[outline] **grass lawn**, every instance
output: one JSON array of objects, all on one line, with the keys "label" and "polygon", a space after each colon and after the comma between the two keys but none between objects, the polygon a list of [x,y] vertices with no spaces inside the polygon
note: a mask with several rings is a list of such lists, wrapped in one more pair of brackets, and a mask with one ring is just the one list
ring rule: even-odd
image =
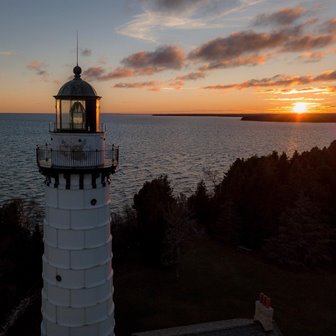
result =
[{"label": "grass lawn", "polygon": [[146,268],[136,264],[127,264],[117,269],[114,275],[114,283],[115,289],[114,298],[116,309],[116,334],[121,336],[128,335],[133,332],[211,321],[235,318],[253,318],[254,310],[254,301],[261,290],[272,298],[272,304],[275,310],[275,319],[284,336],[301,336],[336,335],[336,271],[288,271],[267,263],[257,256],[222,246],[218,243],[204,238],[193,242],[188,248],[179,267],[179,278],[174,270]]}]

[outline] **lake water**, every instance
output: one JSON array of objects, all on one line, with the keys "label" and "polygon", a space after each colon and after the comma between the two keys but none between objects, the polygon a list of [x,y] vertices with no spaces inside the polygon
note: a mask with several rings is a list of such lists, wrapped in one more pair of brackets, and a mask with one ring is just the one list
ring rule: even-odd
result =
[{"label": "lake water", "polygon": [[[214,117],[164,117],[124,115],[123,116],[103,114],[102,120],[106,125],[108,133],[107,141],[120,146],[120,165],[118,171],[112,178],[112,211],[118,211],[126,204],[131,204],[133,196],[145,182],[163,174],[167,174],[176,193],[182,192],[189,194],[194,191],[198,182],[203,178],[210,187],[211,183],[204,171],[210,171],[219,181],[236,158],[246,158],[253,155],[266,155],[275,150],[292,155],[295,150],[301,152],[316,146],[320,147],[328,146],[336,137],[336,124],[252,122],[242,121],[238,118]],[[0,183],[0,202],[16,197],[27,199],[34,198],[43,205],[44,196],[44,177],[39,174],[35,160],[35,145],[45,143],[48,139],[49,122],[54,121],[54,116],[45,114],[0,114],[0,142],[1,146],[0,157],[1,166]]]}]

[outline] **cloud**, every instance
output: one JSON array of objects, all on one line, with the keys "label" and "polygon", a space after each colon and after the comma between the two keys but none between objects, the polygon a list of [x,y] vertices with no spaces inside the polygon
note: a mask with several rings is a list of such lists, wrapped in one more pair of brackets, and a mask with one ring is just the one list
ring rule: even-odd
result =
[{"label": "cloud", "polygon": [[84,71],[82,76],[89,80],[93,80],[104,81],[121,78],[130,77],[135,76],[135,71],[132,69],[120,67],[110,72],[106,71],[102,66],[98,66],[94,67],[91,67]]},{"label": "cloud", "polygon": [[87,48],[83,48],[85,49],[81,49],[81,55],[85,57],[91,56],[92,54],[92,50]]},{"label": "cloud", "polygon": [[183,50],[175,46],[162,46],[151,52],[142,51],[137,53],[132,54],[125,58],[121,62],[122,66],[118,67],[112,71],[108,71],[101,66],[96,66],[88,68],[82,75],[89,80],[96,80],[103,81],[121,78],[132,77],[144,75],[151,75],[168,69],[177,70],[183,66],[185,62],[185,56]]},{"label": "cloud", "polygon": [[315,63],[320,61],[326,54],[325,52],[305,52],[298,56],[298,59],[304,62],[305,63]]},{"label": "cloud", "polygon": [[184,86],[184,82],[186,82],[182,79],[176,78],[175,80],[171,80],[169,83],[169,86],[175,89],[175,90],[179,90]]},{"label": "cloud", "polygon": [[220,90],[237,89],[241,90],[251,88],[268,87],[287,86],[304,85],[319,82],[336,81],[336,71],[327,71],[315,76],[310,75],[302,76],[296,76],[276,75],[272,77],[268,78],[258,79],[252,79],[244,82],[232,84],[220,85],[215,85],[204,87],[204,89],[211,90]]},{"label": "cloud", "polygon": [[241,56],[235,58],[225,59],[215,62],[217,61],[209,63],[211,64],[202,65],[201,70],[205,71],[206,70],[212,70],[220,68],[230,68],[242,66],[255,66],[259,65],[264,64],[269,57],[267,54],[263,55]]},{"label": "cloud", "polygon": [[199,19],[195,19],[193,20],[186,17],[180,17],[164,13],[146,12],[135,16],[133,20],[128,23],[117,28],[116,32],[122,35],[134,38],[155,42],[157,41],[156,34],[158,30],[158,27],[164,27],[168,29],[186,29],[205,28],[206,24]]},{"label": "cloud", "polygon": [[275,101],[322,101],[326,99],[322,98],[314,98],[298,97],[287,98],[283,98],[279,97],[281,98],[269,98],[264,100]]},{"label": "cloud", "polygon": [[328,34],[336,33],[336,18],[333,18],[325,22],[320,25],[320,32],[323,33],[330,33]]},{"label": "cloud", "polygon": [[4,51],[0,51],[0,56],[12,56],[16,54],[12,51],[10,50],[6,50]]},{"label": "cloud", "polygon": [[158,48],[153,52],[148,52],[142,51],[131,55],[123,59],[121,63],[125,65],[124,66],[137,69],[153,69],[154,72],[158,72],[167,69],[180,69],[184,65],[185,59],[184,50],[175,46],[169,45],[167,46],[162,46]]},{"label": "cloud", "polygon": [[291,37],[285,42],[283,47],[283,51],[287,51],[294,52],[308,50],[317,49],[325,47],[335,42],[335,38],[336,37],[331,34],[329,35],[312,36],[308,35],[295,37]]},{"label": "cloud", "polygon": [[[147,0],[143,1],[144,4],[149,6],[156,10],[163,11],[174,12],[178,11],[189,12],[195,10],[200,5],[206,5],[210,2],[207,0]],[[216,2],[216,0],[211,1]]]},{"label": "cloud", "polygon": [[142,11],[134,16],[132,20],[116,29],[117,33],[130,37],[156,42],[158,34],[166,29],[206,29],[223,27],[227,23],[223,23],[223,17],[245,9],[258,4],[266,0],[174,0],[141,0]]},{"label": "cloud", "polygon": [[130,89],[134,89],[145,88],[151,91],[160,91],[161,85],[161,83],[157,81],[149,81],[145,82],[141,82],[125,83],[118,83],[113,86],[115,88]]},{"label": "cloud", "polygon": [[201,78],[205,78],[206,75],[204,71],[196,71],[198,72],[193,72],[185,75],[176,77],[177,80],[184,80],[182,81],[189,80],[196,80]]},{"label": "cloud", "polygon": [[278,47],[284,42],[286,41],[286,37],[282,32],[264,33],[259,33],[252,31],[243,31],[239,32],[233,33],[227,37],[220,37],[209,41],[189,53],[188,58],[192,60],[205,61],[211,62],[210,67],[215,66],[215,68],[217,63],[234,62],[233,58],[250,53],[255,53],[266,49]]},{"label": "cloud", "polygon": [[219,37],[205,43],[191,51],[188,55],[188,59],[197,62],[208,62],[202,68],[210,69],[234,67],[244,65],[254,65],[263,64],[271,54],[266,55],[264,50],[276,52],[296,52],[309,51],[322,48],[334,44],[336,39],[334,34],[322,34],[318,35],[304,34],[303,31],[304,25],[297,25],[299,26],[287,27],[276,31],[268,32],[256,32],[252,30],[233,33],[226,37]]},{"label": "cloud", "polygon": [[37,75],[42,77],[44,81],[48,80],[48,73],[45,68],[47,67],[46,63],[42,61],[36,60],[34,60],[26,66],[28,69],[34,71]]},{"label": "cloud", "polygon": [[105,73],[105,71],[102,67],[98,66],[96,67],[91,67],[86,70],[83,72],[83,76],[91,80],[98,79],[102,77]]},{"label": "cloud", "polygon": [[277,25],[281,26],[288,25],[292,24],[300,18],[304,12],[304,11],[303,7],[297,6],[299,7],[289,8],[284,8],[276,12],[269,14],[263,13],[265,14],[258,15],[252,23],[256,26],[273,25]]},{"label": "cloud", "polygon": [[336,88],[332,86],[324,86],[322,87],[316,87],[296,88],[274,88],[262,90],[259,90],[256,92],[261,93],[267,93],[285,95],[309,94],[320,95],[326,95],[333,94],[336,90]]},{"label": "cloud", "polygon": [[326,71],[322,73],[314,78],[314,81],[332,81],[336,80],[336,71]]}]

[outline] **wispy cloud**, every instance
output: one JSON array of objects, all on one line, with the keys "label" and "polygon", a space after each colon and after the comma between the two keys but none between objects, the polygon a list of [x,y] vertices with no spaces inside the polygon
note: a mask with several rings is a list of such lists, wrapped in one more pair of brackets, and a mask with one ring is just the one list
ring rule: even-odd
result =
[{"label": "wispy cloud", "polygon": [[92,50],[88,48],[85,48],[80,50],[82,56],[87,57],[91,56],[92,54]]},{"label": "wispy cloud", "polygon": [[6,51],[0,51],[0,56],[11,56],[15,55],[14,51],[8,50],[4,50]]},{"label": "wispy cloud", "polygon": [[159,28],[157,27],[161,27],[173,29],[186,29],[205,28],[206,24],[202,20],[198,19],[191,19],[184,17],[177,17],[172,15],[168,15],[164,13],[150,12],[146,12],[135,16],[133,20],[124,25],[118,27],[116,31],[120,34],[130,37],[149,41],[156,42],[157,38],[156,34]]},{"label": "wispy cloud", "polygon": [[37,60],[34,60],[26,66],[28,69],[34,71],[36,75],[40,76],[44,81],[47,81],[49,75],[46,69],[47,65],[45,62]]},{"label": "wispy cloud", "polygon": [[135,38],[156,42],[158,33],[164,29],[200,29],[217,28],[223,25],[223,17],[255,5],[266,0],[229,0],[225,1],[221,0],[141,0],[142,12],[138,14],[129,22],[117,28],[116,31],[120,34]]}]

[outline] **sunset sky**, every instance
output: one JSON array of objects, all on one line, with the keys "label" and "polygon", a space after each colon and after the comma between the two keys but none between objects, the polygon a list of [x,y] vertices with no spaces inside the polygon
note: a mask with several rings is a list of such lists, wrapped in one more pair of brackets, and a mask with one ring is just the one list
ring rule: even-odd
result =
[{"label": "sunset sky", "polygon": [[54,96],[61,85],[72,77],[72,69],[76,62],[76,34],[79,33],[79,64],[83,70],[82,78],[90,82],[102,97],[102,112],[129,113],[224,113],[283,112],[336,112],[336,0],[313,1],[309,0],[108,0],[89,1],[85,0],[58,1],[38,0],[1,0],[0,16],[0,112],[54,112]]}]

